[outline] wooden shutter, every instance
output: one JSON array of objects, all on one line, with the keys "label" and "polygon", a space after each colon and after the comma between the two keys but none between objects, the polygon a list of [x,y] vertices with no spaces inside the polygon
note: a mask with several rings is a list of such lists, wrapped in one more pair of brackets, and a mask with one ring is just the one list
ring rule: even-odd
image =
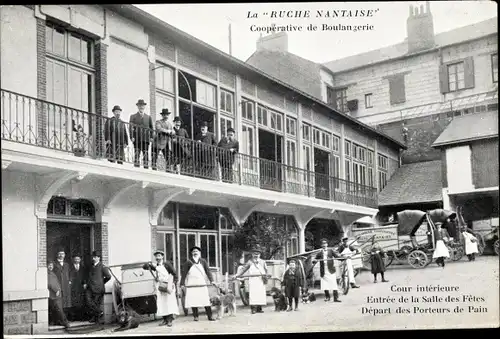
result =
[{"label": "wooden shutter", "polygon": [[448,93],[449,91],[449,83],[448,66],[446,65],[440,65],[439,70],[440,93]]},{"label": "wooden shutter", "polygon": [[406,102],[405,93],[405,79],[404,75],[399,75],[389,78],[389,82],[390,100],[391,105],[402,103]]},{"label": "wooden shutter", "polygon": [[334,89],[328,86],[327,87],[327,103],[335,109],[337,109],[336,92]]},{"label": "wooden shutter", "polygon": [[466,57],[464,61],[464,84],[466,89],[474,88],[474,64],[473,57]]}]

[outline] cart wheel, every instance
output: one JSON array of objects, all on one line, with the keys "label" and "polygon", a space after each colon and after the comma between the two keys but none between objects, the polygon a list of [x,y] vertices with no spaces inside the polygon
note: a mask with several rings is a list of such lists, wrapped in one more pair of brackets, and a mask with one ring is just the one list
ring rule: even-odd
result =
[{"label": "cart wheel", "polygon": [[249,293],[247,293],[245,289],[245,285],[244,283],[240,283],[239,290],[240,297],[242,301],[242,303],[246,306],[250,305],[249,304]]},{"label": "cart wheel", "polygon": [[349,276],[347,270],[347,266],[344,264],[342,269],[341,272],[342,273],[340,277],[338,279],[337,277],[337,282],[340,287],[342,291],[343,295],[347,295],[350,287],[350,283]]},{"label": "cart wheel", "polygon": [[406,261],[408,257],[408,253],[409,253],[414,249],[410,246],[406,245],[401,247],[400,251],[397,252],[396,259],[399,261]]},{"label": "cart wheel", "polygon": [[426,253],[420,250],[415,250],[408,254],[408,263],[414,268],[419,269],[423,268],[429,264],[430,262]]},{"label": "cart wheel", "polygon": [[499,241],[498,239],[494,242],[493,249],[494,247],[494,251],[498,257],[499,253]]}]

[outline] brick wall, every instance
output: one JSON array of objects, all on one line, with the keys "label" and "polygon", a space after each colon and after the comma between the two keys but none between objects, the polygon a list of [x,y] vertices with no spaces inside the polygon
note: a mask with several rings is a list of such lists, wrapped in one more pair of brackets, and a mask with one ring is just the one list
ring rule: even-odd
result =
[{"label": "brick wall", "polygon": [[[108,46],[100,42],[95,44],[96,85],[95,94],[96,101],[95,104],[96,114],[107,117],[108,116],[107,79],[107,50]],[[104,123],[103,119],[98,119],[96,123],[96,156],[99,157],[103,156],[104,150],[104,145],[102,132]]]},{"label": "brick wall", "polygon": [[38,218],[38,267],[47,267],[47,234],[46,219],[44,219]]},{"label": "brick wall", "polygon": [[101,252],[101,261],[104,265],[108,265],[109,261],[109,255],[108,232],[108,222],[103,222],[101,223],[96,223],[94,229],[94,250]]},{"label": "brick wall", "polygon": [[[37,95],[38,99],[45,100],[47,99],[46,86],[46,55],[45,57],[46,49],[46,25],[45,20],[38,18],[36,20],[37,24],[36,28],[37,40]],[[37,113],[38,137],[38,141],[41,146],[45,145],[47,138],[47,110],[42,106]]]},{"label": "brick wall", "polygon": [[441,156],[440,150],[431,147],[432,144],[450,123],[451,119],[446,117],[446,113],[404,120],[404,126],[408,129],[406,141],[402,133],[403,125],[402,121],[379,125],[380,130],[393,138],[406,144],[408,149],[402,152],[402,160],[403,164],[425,161],[440,160]]},{"label": "brick wall", "polygon": [[156,225],[152,225],[151,228],[151,243],[152,253],[154,253],[155,252],[157,248],[156,247],[156,241],[157,231],[157,227]]},{"label": "brick wall", "polygon": [[20,301],[7,301],[3,303],[3,314],[4,330],[4,334],[8,335],[23,334],[32,334],[32,325],[37,322],[37,312],[32,311],[32,300],[22,300]]}]

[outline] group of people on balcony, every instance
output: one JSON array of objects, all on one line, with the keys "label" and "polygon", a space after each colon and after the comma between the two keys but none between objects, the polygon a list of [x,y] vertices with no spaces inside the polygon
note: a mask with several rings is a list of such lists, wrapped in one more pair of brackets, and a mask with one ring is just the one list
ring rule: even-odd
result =
[{"label": "group of people on balcony", "polygon": [[104,129],[104,137],[106,145],[106,155],[109,161],[122,164],[125,158],[125,149],[131,142],[134,147],[134,166],[140,167],[142,152],[142,163],[144,168],[149,168],[149,149],[151,145],[152,170],[157,170],[158,160],[160,153],[164,156],[167,172],[174,166],[176,172],[180,173],[182,168],[191,170],[190,174],[198,175],[203,177],[214,178],[218,177],[216,162],[220,165],[222,176],[222,180],[226,182],[233,182],[233,165],[239,150],[239,144],[235,137],[235,132],[234,128],[227,128],[226,135],[218,143],[214,134],[208,131],[208,123],[202,121],[200,135],[195,142],[190,142],[189,133],[182,127],[182,121],[180,117],[174,117],[173,124],[167,119],[171,113],[166,107],[160,113],[162,118],[153,125],[153,119],[145,113],[146,103],[142,98],[137,101],[138,112],[130,116],[130,130],[128,135],[125,122],[119,120],[122,110],[119,105],[112,108],[113,117],[105,122]]}]

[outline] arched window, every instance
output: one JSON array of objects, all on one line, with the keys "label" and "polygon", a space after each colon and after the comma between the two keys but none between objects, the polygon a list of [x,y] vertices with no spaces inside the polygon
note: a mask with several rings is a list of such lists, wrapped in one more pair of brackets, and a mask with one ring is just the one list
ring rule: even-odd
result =
[{"label": "arched window", "polygon": [[70,199],[63,197],[52,197],[48,204],[47,213],[47,217],[58,218],[74,219],[89,220],[95,220],[95,208],[92,202],[84,199]]}]

